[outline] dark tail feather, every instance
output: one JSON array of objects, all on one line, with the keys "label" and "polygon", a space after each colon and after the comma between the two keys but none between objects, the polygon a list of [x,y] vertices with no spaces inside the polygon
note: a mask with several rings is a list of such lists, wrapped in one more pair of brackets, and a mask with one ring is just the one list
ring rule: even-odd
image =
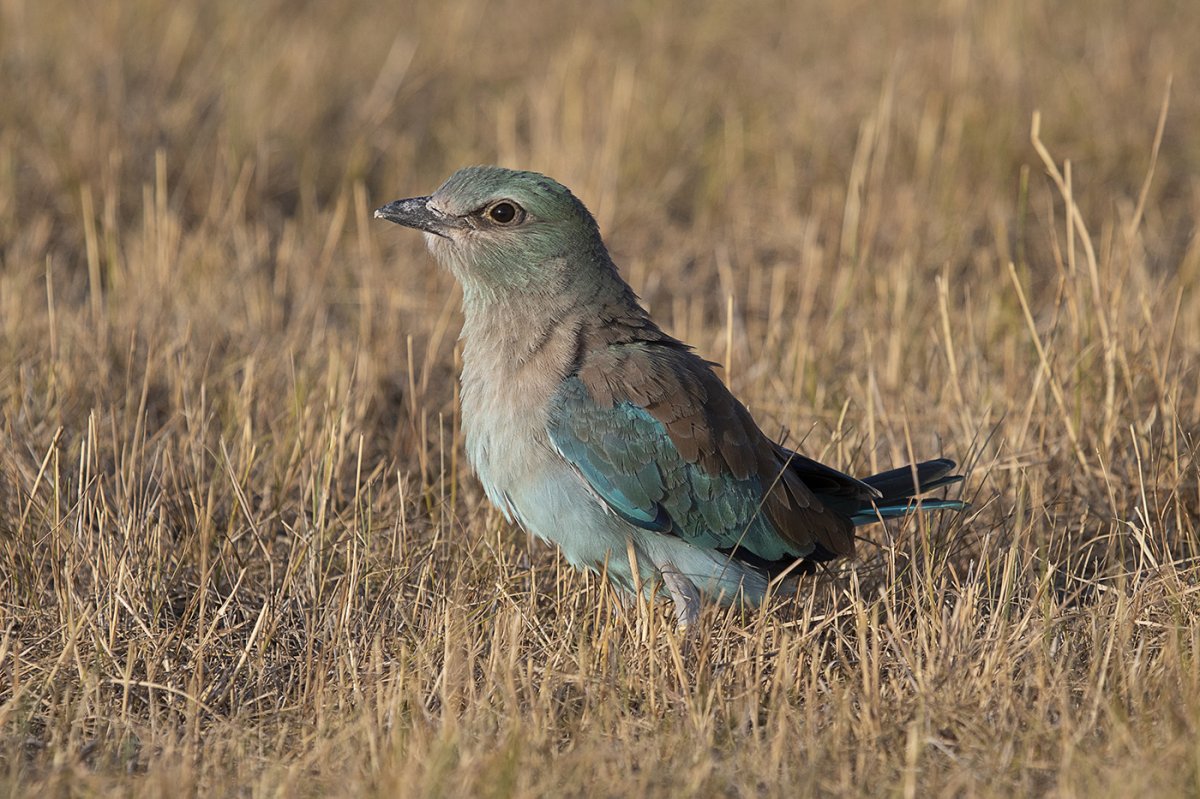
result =
[{"label": "dark tail feather", "polygon": [[[863,482],[880,492],[880,504],[887,503],[891,500],[907,499],[935,488],[963,481],[962,475],[949,474],[957,466],[954,461],[947,459],[937,459],[920,463],[915,466],[904,466],[863,478]],[[916,480],[918,485],[914,485],[914,472]]]},{"label": "dark tail feather", "polygon": [[[864,509],[852,515],[851,519],[855,525],[868,524],[879,520],[902,516],[916,508],[915,496],[933,489],[957,483],[963,480],[962,475],[950,474],[957,464],[949,459],[937,459],[910,466],[904,466],[864,478],[863,482],[880,492],[881,496],[877,499],[872,507]],[[925,511],[944,510],[962,510],[968,507],[968,503],[952,500],[939,500],[931,499],[921,501],[920,508]]]}]

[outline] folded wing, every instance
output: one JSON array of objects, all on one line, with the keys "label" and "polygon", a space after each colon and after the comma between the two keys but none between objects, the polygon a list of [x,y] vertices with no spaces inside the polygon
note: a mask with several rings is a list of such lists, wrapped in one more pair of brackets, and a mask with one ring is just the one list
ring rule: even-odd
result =
[{"label": "folded wing", "polygon": [[728,391],[705,362],[683,348],[644,343],[608,347],[588,359],[575,374],[565,380],[551,405],[548,433],[555,447],[614,513],[644,529],[676,535],[698,546],[719,550],[763,567],[781,567],[799,558],[828,559],[854,550],[850,514],[879,494],[871,486],[776,445],[761,432],[746,409]]}]

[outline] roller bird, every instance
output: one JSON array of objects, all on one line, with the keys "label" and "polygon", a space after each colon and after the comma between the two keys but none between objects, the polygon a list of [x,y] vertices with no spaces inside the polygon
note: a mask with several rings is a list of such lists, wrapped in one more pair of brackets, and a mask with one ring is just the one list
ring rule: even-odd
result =
[{"label": "roller bird", "polygon": [[461,284],[463,300],[461,406],[467,456],[489,499],[509,521],[556,545],[573,566],[605,574],[625,597],[669,595],[680,626],[694,625],[704,602],[754,606],[764,601],[776,576],[811,572],[817,564],[853,554],[857,526],[903,515],[913,510],[962,510],[963,502],[945,499],[913,500],[920,493],[962,481],[950,459],[934,459],[858,479],[809,458],[769,438],[714,372],[714,365],[656,325],[612,261],[593,216],[568,188],[539,173],[473,165],[456,171],[431,195],[393,201],[375,211],[375,216],[423,232],[429,251]]}]

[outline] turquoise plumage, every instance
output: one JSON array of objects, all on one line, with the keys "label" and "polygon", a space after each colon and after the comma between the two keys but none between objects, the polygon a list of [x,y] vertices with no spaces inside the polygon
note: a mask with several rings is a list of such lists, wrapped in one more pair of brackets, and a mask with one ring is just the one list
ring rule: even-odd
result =
[{"label": "turquoise plumage", "polygon": [[764,489],[757,475],[738,477],[728,472],[709,473],[698,463],[685,460],[672,442],[665,427],[645,409],[626,401],[607,409],[597,406],[578,377],[566,380],[550,409],[549,437],[564,458],[580,472],[597,494],[613,511],[644,530],[673,533],[695,545],[713,549],[732,548],[740,542],[758,555],[775,559],[785,556],[760,509]]}]

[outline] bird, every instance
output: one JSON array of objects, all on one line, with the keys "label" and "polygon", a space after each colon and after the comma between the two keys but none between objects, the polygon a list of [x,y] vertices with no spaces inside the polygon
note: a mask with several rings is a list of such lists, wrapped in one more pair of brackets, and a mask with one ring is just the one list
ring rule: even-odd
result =
[{"label": "bird", "polygon": [[431,255],[453,275],[462,288],[461,413],[466,455],[488,498],[510,522],[557,546],[572,566],[606,575],[625,603],[639,596],[670,598],[679,627],[694,626],[705,604],[758,607],[781,578],[812,572],[821,564],[854,554],[855,527],[904,515],[913,510],[963,510],[965,502],[947,499],[914,500],[918,494],[962,481],[953,460],[939,458],[856,479],[768,438],[706,360],[655,323],[610,257],[594,217],[567,187],[542,174],[493,166],[468,166],[455,172],[430,195],[397,200],[375,210],[374,217],[421,231]]}]

